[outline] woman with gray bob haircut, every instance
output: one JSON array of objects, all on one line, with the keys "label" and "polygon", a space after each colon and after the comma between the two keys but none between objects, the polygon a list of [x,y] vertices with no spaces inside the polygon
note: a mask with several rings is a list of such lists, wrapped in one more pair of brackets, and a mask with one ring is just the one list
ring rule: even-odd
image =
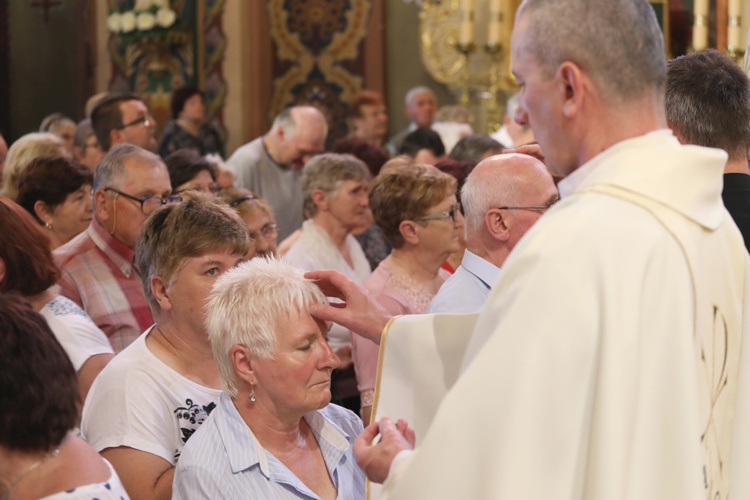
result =
[{"label": "woman with gray bob haircut", "polygon": [[218,280],[208,300],[206,326],[224,391],[211,415],[185,446],[175,476],[174,491],[176,499],[213,498],[364,498],[364,475],[355,462],[352,445],[362,426],[360,419],[350,411],[329,403],[331,372],[340,362],[327,343],[327,325],[309,314],[310,305],[325,302],[325,297],[313,282],[304,278],[302,271],[274,258],[256,258],[228,272]]}]

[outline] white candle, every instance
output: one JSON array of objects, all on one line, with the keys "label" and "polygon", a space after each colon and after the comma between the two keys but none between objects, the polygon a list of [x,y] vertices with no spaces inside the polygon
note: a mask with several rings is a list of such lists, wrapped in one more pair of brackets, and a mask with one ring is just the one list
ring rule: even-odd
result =
[{"label": "white candle", "polygon": [[502,9],[502,0],[490,0],[489,11],[488,39],[488,43],[491,44],[502,45],[502,36],[504,20],[504,16],[505,14]]},{"label": "white candle", "polygon": [[708,47],[708,0],[695,0],[694,7],[693,41],[692,45],[695,50],[702,50]]},{"label": "white candle", "polygon": [[728,7],[728,47],[736,51],[741,49],[741,0],[730,0]]},{"label": "white candle", "polygon": [[474,0],[462,0],[460,4],[460,25],[459,42],[465,46],[474,42]]}]

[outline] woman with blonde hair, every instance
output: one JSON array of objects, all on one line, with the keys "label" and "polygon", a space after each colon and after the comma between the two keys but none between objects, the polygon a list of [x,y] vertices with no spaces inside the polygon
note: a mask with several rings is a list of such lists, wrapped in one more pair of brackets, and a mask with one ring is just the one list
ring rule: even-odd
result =
[{"label": "woman with blonde hair", "polygon": [[185,447],[175,475],[174,499],[257,498],[271,499],[320,498],[364,499],[365,478],[354,457],[353,441],[362,430],[362,422],[354,413],[331,403],[331,372],[340,362],[327,341],[327,325],[311,316],[309,311],[312,304],[325,303],[326,299],[315,283],[303,277],[303,272],[284,262],[271,258],[260,258],[241,264],[218,280],[208,300],[206,326],[223,387],[217,407]]},{"label": "woman with blonde hair", "polygon": [[71,153],[67,149],[63,140],[55,134],[46,132],[47,133],[29,133],[16,140],[8,150],[2,174],[3,178],[1,195],[16,201],[18,194],[18,182],[21,172],[37,157],[50,155],[71,157]]}]

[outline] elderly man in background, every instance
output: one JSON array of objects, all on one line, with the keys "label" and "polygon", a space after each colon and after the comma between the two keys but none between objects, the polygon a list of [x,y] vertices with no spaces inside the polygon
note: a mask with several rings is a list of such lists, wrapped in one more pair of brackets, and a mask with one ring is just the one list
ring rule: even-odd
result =
[{"label": "elderly man in background", "polygon": [[237,149],[227,162],[236,169],[237,177],[236,185],[260,195],[268,201],[276,215],[279,228],[279,240],[283,240],[299,228],[304,220],[303,207],[303,197],[299,183],[300,171],[310,158],[324,150],[328,128],[326,118],[317,108],[310,106],[295,106],[284,110],[275,118],[271,130],[264,135]]},{"label": "elderly man in background", "polygon": [[87,230],[54,251],[55,259],[62,272],[59,293],[72,300],[85,310],[95,323],[109,338],[116,352],[122,351],[154,322],[140,282],[140,272],[134,264],[134,250],[136,238],[147,216],[161,205],[180,200],[171,195],[171,186],[167,168],[159,157],[134,145],[124,144],[112,148],[97,167],[93,189],[94,217]]},{"label": "elderly man in background", "polygon": [[106,152],[113,146],[119,144],[132,144],[148,151],[155,151],[157,144],[155,136],[156,121],[150,113],[147,106],[138,95],[131,93],[118,93],[114,94],[108,94],[99,100],[93,108],[91,115],[92,126],[101,149]]},{"label": "elderly man in background", "polygon": [[437,99],[434,92],[430,88],[423,86],[418,86],[409,90],[405,97],[405,104],[404,111],[410,122],[409,126],[392,137],[386,146],[390,153],[395,156],[399,151],[402,143],[406,136],[413,131],[420,127],[431,127],[434,121],[438,108]]},{"label": "elderly man in background", "polygon": [[526,233],[545,211],[558,201],[558,193],[552,178],[544,164],[530,156],[518,154],[505,154],[491,157],[479,163],[469,175],[461,193],[465,219],[467,247],[461,264],[453,275],[443,284],[431,303],[429,313],[467,313],[480,311],[500,273],[500,268],[521,238]]},{"label": "elderly man in background", "polygon": [[[750,262],[740,234],[721,201],[722,177],[727,156],[723,151],[681,145],[666,127],[664,92],[667,76],[663,39],[653,8],[646,0],[525,0],[518,9],[511,40],[513,74],[523,89],[516,116],[520,123],[532,125],[551,174],[565,177],[558,185],[562,199],[516,246],[477,321],[458,378],[444,398],[416,451],[389,468],[397,454],[412,447],[388,418],[368,426],[355,444],[358,461],[371,479],[383,480],[387,498],[467,498],[695,500],[709,498],[750,498],[750,478],[742,469],[750,460]],[[341,283],[350,310],[318,305],[312,314],[350,326],[374,339],[385,322],[355,307],[363,302],[354,289]]]},{"label": "elderly man in background", "polygon": [[712,50],[688,54],[669,61],[668,66],[665,106],[668,124],[682,143],[718,148],[726,151],[729,157],[724,170],[724,182],[722,197],[725,205],[743,235],[746,248],[750,249],[750,167],[748,163],[750,144],[750,79],[734,61],[719,52]]}]

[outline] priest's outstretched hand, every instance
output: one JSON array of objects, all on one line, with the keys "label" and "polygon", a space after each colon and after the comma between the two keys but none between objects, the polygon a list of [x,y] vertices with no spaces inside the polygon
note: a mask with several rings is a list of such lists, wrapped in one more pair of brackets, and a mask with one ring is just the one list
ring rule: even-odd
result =
[{"label": "priest's outstretched hand", "polygon": [[[414,432],[403,419],[399,419],[395,425],[389,417],[384,417],[378,422],[374,422],[367,426],[354,442],[354,450],[357,462],[370,480],[377,483],[382,483],[388,477],[392,463],[398,454],[405,451],[414,450],[415,438]],[[372,443],[379,434],[381,439],[376,443]]]},{"label": "priest's outstretched hand", "polygon": [[390,314],[373,298],[365,288],[353,282],[340,272],[333,270],[320,270],[304,273],[307,279],[315,280],[318,286],[327,297],[339,299],[343,303],[317,304],[312,305],[310,309],[312,316],[324,321],[332,321],[379,345],[382,332],[390,318]]}]

